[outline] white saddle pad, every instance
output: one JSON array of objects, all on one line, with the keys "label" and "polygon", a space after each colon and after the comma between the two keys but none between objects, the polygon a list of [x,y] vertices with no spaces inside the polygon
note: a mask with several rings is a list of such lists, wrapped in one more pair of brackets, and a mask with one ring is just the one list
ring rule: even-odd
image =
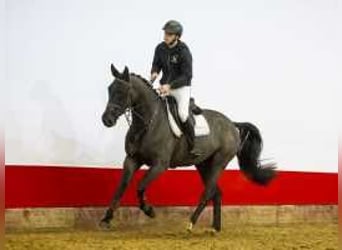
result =
[{"label": "white saddle pad", "polygon": [[[195,126],[194,128],[195,132],[195,136],[204,136],[209,134],[210,132],[209,124],[208,123],[204,116],[201,114],[197,115],[193,115],[195,120]],[[171,129],[172,130],[176,137],[180,137],[183,133],[182,131],[177,124],[172,114],[171,114],[168,102],[166,102],[167,108],[168,118]]]}]

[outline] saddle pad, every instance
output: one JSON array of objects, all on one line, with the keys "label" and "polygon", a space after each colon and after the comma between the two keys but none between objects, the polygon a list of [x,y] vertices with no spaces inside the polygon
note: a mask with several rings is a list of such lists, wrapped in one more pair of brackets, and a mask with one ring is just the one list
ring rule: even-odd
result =
[{"label": "saddle pad", "polygon": [[[193,114],[193,116],[195,120],[195,126],[194,128],[195,132],[195,136],[202,136],[209,135],[210,131],[209,125],[203,114],[199,114],[197,115]],[[181,137],[181,136],[183,133],[176,122],[170,110],[169,104],[170,103],[166,102],[167,109],[167,113],[169,122],[171,129],[175,135],[177,137]]]}]

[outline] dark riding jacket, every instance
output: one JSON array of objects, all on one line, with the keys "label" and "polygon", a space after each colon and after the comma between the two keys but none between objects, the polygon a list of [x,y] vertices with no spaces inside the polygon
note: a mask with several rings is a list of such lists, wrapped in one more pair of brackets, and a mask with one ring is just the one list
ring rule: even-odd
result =
[{"label": "dark riding jacket", "polygon": [[163,74],[160,83],[161,85],[168,83],[172,89],[178,88],[184,86],[190,86],[192,77],[192,56],[190,51],[187,45],[183,41],[178,41],[177,45],[172,48],[170,48],[163,42],[157,45],[155,50],[154,57],[152,65],[151,73],[155,72],[159,73],[161,70]]}]

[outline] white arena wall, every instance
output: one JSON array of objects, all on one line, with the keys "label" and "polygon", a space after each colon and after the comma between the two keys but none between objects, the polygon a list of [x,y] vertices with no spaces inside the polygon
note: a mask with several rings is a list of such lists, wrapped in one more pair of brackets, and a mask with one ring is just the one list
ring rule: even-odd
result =
[{"label": "white arena wall", "polygon": [[[338,137],[336,100],[341,87],[341,75],[342,35],[338,28],[342,18],[336,1],[233,1],[202,2],[176,0],[166,5],[158,1],[102,1],[78,0],[68,1],[36,0],[32,1],[12,0],[6,2],[6,43],[5,94],[6,196],[6,206],[8,215],[22,209],[53,207],[100,207],[106,205],[116,184],[124,157],[124,137],[128,127],[124,118],[120,119],[116,127],[109,129],[103,126],[101,119],[107,100],[107,88],[113,79],[110,72],[111,62],[122,70],[126,64],[131,71],[148,78],[154,49],[162,38],[161,26],[169,19],[177,19],[183,23],[185,31],[182,39],[189,45],[194,57],[192,94],[201,107],[219,110],[235,121],[246,121],[254,123],[261,131],[264,141],[263,157],[277,162],[280,176],[268,190],[260,189],[247,182],[237,171],[238,167],[235,158],[229,165],[221,183],[228,194],[223,201],[223,205],[332,205],[332,215],[336,216],[337,193]],[[152,200],[161,206],[168,205],[192,206],[196,203],[201,187],[191,166],[185,170],[168,173],[163,180],[157,183],[159,192],[152,191]],[[187,192],[178,202],[176,193],[169,193],[170,200],[164,200],[162,192],[168,192],[169,181],[178,179],[182,183],[187,183],[189,177],[196,186],[196,195]],[[124,205],[131,206],[135,204],[134,189],[130,190],[124,200]],[[82,191],[95,183],[100,196],[94,192],[85,196]],[[231,177],[236,181],[234,185],[224,181]],[[318,189],[317,182],[322,183],[323,189]],[[252,190],[256,196],[247,195]]]}]

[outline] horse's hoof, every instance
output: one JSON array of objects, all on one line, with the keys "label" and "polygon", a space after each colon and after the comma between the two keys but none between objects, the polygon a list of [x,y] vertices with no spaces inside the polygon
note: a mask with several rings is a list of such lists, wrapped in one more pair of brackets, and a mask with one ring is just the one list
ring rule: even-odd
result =
[{"label": "horse's hoof", "polygon": [[219,230],[218,230],[214,228],[209,228],[211,229],[207,229],[206,232],[212,235],[215,235],[219,233]]},{"label": "horse's hoof", "polygon": [[193,229],[193,223],[190,222],[187,227],[186,230],[191,233]]},{"label": "horse's hoof", "polygon": [[152,206],[147,207],[144,211],[144,212],[147,216],[151,218],[155,218],[156,216],[156,215]]},{"label": "horse's hoof", "polygon": [[149,207],[145,212],[146,215],[151,218],[155,218],[156,217],[156,213],[154,211],[153,207]]},{"label": "horse's hoof", "polygon": [[111,226],[110,227],[110,222],[109,222],[105,220],[101,220],[99,224],[99,226],[100,228],[105,230],[109,230]]}]

